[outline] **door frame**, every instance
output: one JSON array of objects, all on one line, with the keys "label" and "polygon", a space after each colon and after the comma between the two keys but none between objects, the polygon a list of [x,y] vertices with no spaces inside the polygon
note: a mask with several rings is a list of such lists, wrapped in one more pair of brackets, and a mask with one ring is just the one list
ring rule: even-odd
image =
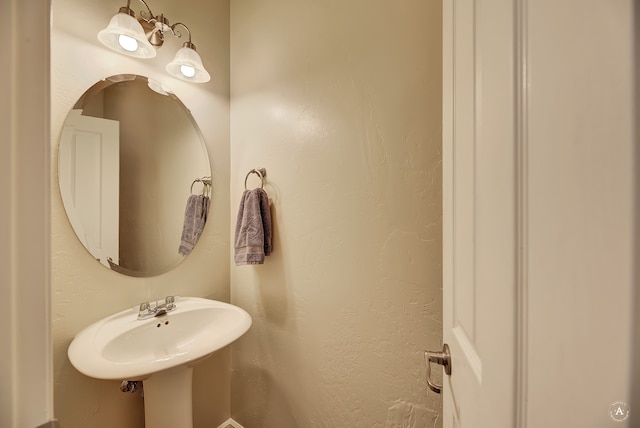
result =
[{"label": "door frame", "polygon": [[529,82],[527,72],[528,68],[527,31],[526,27],[527,19],[527,0],[514,0],[515,14],[514,30],[515,44],[514,48],[515,94],[514,106],[515,110],[515,133],[514,138],[516,158],[515,163],[516,182],[515,187],[516,195],[515,220],[516,224],[515,239],[516,264],[515,269],[515,295],[516,299],[515,314],[516,351],[515,356],[515,388],[516,398],[515,419],[517,428],[525,428],[527,424],[527,396],[528,374],[527,368],[528,344],[528,283],[527,279],[528,271],[527,261],[528,257],[528,224],[527,220],[528,204],[528,157],[528,136],[527,132],[528,106],[528,94]]},{"label": "door frame", "polygon": [[50,245],[50,216],[49,199],[51,178],[50,169],[50,67],[49,56],[50,20],[50,2],[10,0],[4,4],[0,16],[0,32],[6,49],[0,50],[0,58],[8,69],[7,78],[0,81],[0,93],[4,94],[0,103],[0,134],[4,143],[0,145],[0,184],[0,235],[4,244],[0,250],[0,289],[5,303],[0,313],[0,321],[7,332],[4,338],[8,345],[0,353],[0,426],[53,426],[53,369],[51,327]]}]

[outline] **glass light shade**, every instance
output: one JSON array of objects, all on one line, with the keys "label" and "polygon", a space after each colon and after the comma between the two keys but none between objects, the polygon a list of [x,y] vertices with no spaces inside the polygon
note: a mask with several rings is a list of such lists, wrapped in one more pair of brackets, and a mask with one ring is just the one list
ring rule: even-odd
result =
[{"label": "glass light shade", "polygon": [[[98,33],[98,38],[101,43],[113,50],[127,55],[142,58],[151,58],[156,56],[156,51],[147,39],[140,23],[133,17],[125,13],[120,12],[113,16],[108,26]],[[134,44],[131,39],[137,41],[137,49],[133,50]],[[124,44],[120,41],[128,40],[129,44]]]},{"label": "glass light shade", "polygon": [[175,77],[186,81],[200,83],[208,82],[210,80],[210,76],[203,66],[202,61],[198,53],[194,49],[184,46],[177,51],[174,59],[165,67],[168,73]]}]

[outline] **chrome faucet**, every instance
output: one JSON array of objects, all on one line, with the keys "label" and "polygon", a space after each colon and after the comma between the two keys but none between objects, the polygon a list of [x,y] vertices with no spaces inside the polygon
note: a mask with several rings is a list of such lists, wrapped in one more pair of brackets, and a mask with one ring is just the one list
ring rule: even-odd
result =
[{"label": "chrome faucet", "polygon": [[176,309],[176,296],[168,296],[163,300],[152,301],[140,303],[139,310],[137,319],[142,320],[163,315]]}]

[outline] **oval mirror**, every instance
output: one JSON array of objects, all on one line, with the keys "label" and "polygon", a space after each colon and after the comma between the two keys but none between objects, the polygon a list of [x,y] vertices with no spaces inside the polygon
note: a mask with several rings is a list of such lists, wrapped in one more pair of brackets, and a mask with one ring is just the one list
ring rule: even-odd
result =
[{"label": "oval mirror", "polygon": [[98,262],[108,268],[130,276],[147,277],[161,274],[177,266],[196,244],[208,213],[211,184],[211,170],[204,140],[190,112],[175,95],[167,92],[157,83],[138,75],[117,75],[97,83],[87,90],[69,113],[64,124],[59,146],[58,170],[60,191],[67,216],[79,240]]}]

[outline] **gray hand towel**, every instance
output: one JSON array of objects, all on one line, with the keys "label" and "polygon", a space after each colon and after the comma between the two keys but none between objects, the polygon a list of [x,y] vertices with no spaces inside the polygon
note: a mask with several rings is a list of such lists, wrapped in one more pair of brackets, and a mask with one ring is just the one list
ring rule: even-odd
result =
[{"label": "gray hand towel", "polygon": [[193,250],[201,235],[207,219],[210,203],[210,198],[203,195],[190,195],[187,201],[185,212],[183,229],[179,251],[180,254],[186,256]]},{"label": "gray hand towel", "polygon": [[235,265],[263,264],[265,256],[270,255],[272,250],[272,231],[271,218],[268,195],[262,188],[257,188],[252,190],[245,190],[242,195],[237,217],[234,242],[235,252]]}]

